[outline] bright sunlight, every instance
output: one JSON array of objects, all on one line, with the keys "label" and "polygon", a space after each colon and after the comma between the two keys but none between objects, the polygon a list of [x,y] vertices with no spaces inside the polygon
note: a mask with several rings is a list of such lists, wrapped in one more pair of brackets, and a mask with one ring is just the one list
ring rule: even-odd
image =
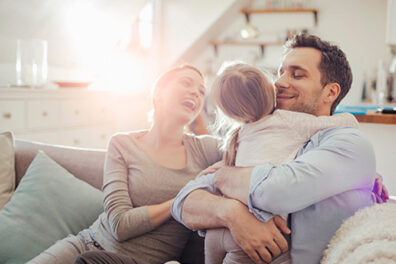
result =
[{"label": "bright sunlight", "polygon": [[138,92],[145,87],[145,62],[141,53],[144,48],[146,52],[152,45],[153,5],[149,0],[140,12],[138,18],[132,15],[128,20],[122,20],[116,16],[105,12],[106,10],[101,9],[91,2],[76,2],[71,3],[68,7],[65,12],[66,27],[73,39],[73,46],[75,51],[81,62],[80,71],[89,72],[92,77],[94,84],[89,88],[96,89],[101,89],[126,92]]}]

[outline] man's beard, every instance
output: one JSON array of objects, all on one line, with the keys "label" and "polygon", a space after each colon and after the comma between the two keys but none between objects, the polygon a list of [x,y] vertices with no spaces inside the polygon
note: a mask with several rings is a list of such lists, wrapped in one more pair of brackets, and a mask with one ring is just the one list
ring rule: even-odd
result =
[{"label": "man's beard", "polygon": [[291,105],[289,109],[287,110],[291,111],[300,112],[309,114],[316,115],[318,111],[318,106],[319,105],[315,104],[298,103]]},{"label": "man's beard", "polygon": [[317,115],[318,112],[320,107],[320,102],[321,92],[319,92],[315,94],[311,100],[305,100],[297,101],[293,104],[286,110],[300,112],[315,115]]},{"label": "man's beard", "polygon": [[[287,108],[279,108],[281,109],[291,111],[300,112],[315,115],[317,115],[318,111],[319,111],[321,99],[320,100],[323,90],[323,89],[319,91],[315,91],[313,95],[312,93],[311,99],[307,98],[300,98],[301,94],[297,95],[299,98]],[[287,92],[285,92],[280,89],[277,94],[281,95],[283,94],[287,94]]]}]

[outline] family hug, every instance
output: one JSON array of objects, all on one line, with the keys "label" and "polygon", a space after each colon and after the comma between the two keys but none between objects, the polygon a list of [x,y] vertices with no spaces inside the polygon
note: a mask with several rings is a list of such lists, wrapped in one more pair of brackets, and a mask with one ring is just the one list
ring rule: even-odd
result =
[{"label": "family hug", "polygon": [[[146,130],[118,133],[111,138],[108,144],[103,177],[104,211],[90,227],[57,242],[27,263],[179,263],[181,254],[194,231],[204,238],[205,264],[254,263],[275,263],[311,264],[320,263],[329,242],[344,221],[360,209],[388,199],[387,191],[376,173],[376,161],[372,145],[359,129],[357,120],[349,113],[334,114],[336,107],[349,91],[352,83],[352,72],[346,54],[336,45],[310,34],[297,34],[284,43],[284,53],[276,76],[250,65],[239,62],[229,63],[220,70],[211,87],[206,87],[205,77],[198,68],[185,64],[165,71],[153,84],[152,96],[153,114],[151,127]],[[222,136],[186,134],[186,127],[199,116],[204,105],[205,98],[211,98],[217,109],[217,125],[231,128]]]}]

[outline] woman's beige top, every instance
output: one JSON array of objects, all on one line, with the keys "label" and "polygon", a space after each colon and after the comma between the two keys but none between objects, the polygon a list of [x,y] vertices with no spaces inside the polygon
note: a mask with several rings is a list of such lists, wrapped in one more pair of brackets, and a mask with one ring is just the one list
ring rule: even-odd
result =
[{"label": "woman's beige top", "polygon": [[178,258],[191,234],[189,230],[172,218],[156,228],[153,227],[148,213],[147,205],[159,204],[175,197],[181,188],[190,180],[194,179],[199,172],[222,158],[222,153],[218,150],[216,138],[208,136],[201,136],[185,135],[183,141],[187,154],[187,165],[181,169],[173,169],[164,167],[153,161],[139,145],[137,138],[143,135],[147,131],[134,132],[114,135],[109,144],[105,163],[103,187],[105,212],[100,215],[98,219],[91,227],[96,240],[104,249],[128,255],[148,263],[163,263],[169,260]]}]

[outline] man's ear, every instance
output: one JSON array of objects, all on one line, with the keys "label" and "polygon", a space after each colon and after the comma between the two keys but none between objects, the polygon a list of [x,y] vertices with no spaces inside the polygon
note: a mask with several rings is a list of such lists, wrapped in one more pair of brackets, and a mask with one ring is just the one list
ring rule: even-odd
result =
[{"label": "man's ear", "polygon": [[341,91],[341,88],[339,84],[337,83],[328,83],[324,88],[324,92],[323,96],[324,103],[330,104],[331,105],[338,97]]}]

